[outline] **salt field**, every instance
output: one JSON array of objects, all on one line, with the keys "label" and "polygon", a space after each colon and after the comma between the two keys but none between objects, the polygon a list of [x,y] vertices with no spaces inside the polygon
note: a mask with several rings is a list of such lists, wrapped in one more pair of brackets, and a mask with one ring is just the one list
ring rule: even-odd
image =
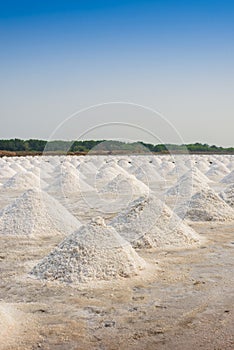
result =
[{"label": "salt field", "polygon": [[84,156],[46,156],[0,157],[0,237],[1,243],[0,262],[1,270],[0,293],[0,349],[118,349],[233,349],[234,298],[233,257],[234,239],[234,156],[230,155],[147,155]]}]

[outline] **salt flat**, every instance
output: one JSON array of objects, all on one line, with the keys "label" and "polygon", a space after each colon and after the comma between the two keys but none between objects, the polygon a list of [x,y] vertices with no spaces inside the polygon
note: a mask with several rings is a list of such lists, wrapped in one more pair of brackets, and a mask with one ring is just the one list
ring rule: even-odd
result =
[{"label": "salt flat", "polygon": [[[132,349],[233,349],[234,299],[234,279],[233,275],[234,259],[234,216],[232,187],[234,157],[217,155],[133,156],[88,156],[84,157],[58,156],[0,158],[0,263],[1,269],[0,292],[1,339],[0,349]],[[45,263],[47,272],[51,261],[56,270],[56,274],[32,273]],[[185,241],[186,235],[190,235],[195,240]],[[154,244],[135,244],[138,240]],[[146,210],[143,203],[148,203]]]}]

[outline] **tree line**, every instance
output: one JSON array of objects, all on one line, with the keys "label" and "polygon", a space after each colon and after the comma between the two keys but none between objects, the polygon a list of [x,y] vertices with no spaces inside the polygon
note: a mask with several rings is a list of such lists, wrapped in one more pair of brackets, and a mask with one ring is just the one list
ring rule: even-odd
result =
[{"label": "tree line", "polygon": [[179,145],[171,144],[160,144],[154,145],[149,143],[139,142],[127,143],[119,141],[92,140],[78,141],[68,141],[56,140],[50,141],[34,139],[25,140],[14,138],[16,139],[6,139],[0,140],[0,151],[23,152],[38,152],[40,153],[45,152],[72,152],[70,153],[82,152],[86,153],[94,150],[96,152],[112,152],[117,151],[139,153],[145,153],[146,151],[158,153],[179,152],[184,152],[188,151],[192,153],[234,153],[234,147],[227,148],[211,145],[199,143]]}]

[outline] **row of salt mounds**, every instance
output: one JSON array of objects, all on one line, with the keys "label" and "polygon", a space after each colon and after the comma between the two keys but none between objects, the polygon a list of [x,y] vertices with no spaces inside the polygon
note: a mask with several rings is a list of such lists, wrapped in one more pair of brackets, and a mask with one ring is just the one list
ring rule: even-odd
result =
[{"label": "row of salt mounds", "polygon": [[230,221],[234,220],[234,210],[223,200],[211,189],[203,189],[192,196],[192,198],[181,206],[176,211],[178,215],[192,221]]},{"label": "row of salt mounds", "polygon": [[209,188],[208,184],[209,184],[210,180],[198,169],[193,167],[193,168],[180,177],[175,185],[168,189],[166,193],[167,196],[176,196],[187,197],[191,195],[204,188]]},{"label": "row of salt mounds", "polygon": [[120,277],[128,277],[136,275],[145,267],[145,261],[139,257],[130,244],[123,240],[115,230],[111,227],[106,225],[103,219],[99,217],[94,219],[88,224],[83,226],[76,232],[70,235],[39,263],[33,269],[31,274],[41,279],[56,280],[68,283],[80,283],[99,280],[108,280]]},{"label": "row of salt mounds", "polygon": [[43,191],[35,190],[28,190],[14,201],[14,202],[0,211],[0,234],[7,235],[67,235],[77,230],[80,226],[80,222],[74,217],[56,200]]},{"label": "row of salt mounds", "polygon": [[232,184],[228,186],[225,190],[220,193],[220,196],[226,203],[232,207],[234,207],[234,184]]},{"label": "row of salt mounds", "polygon": [[224,177],[221,181],[223,183],[230,184],[234,183],[234,169],[233,171]]},{"label": "row of salt mounds", "polygon": [[182,222],[183,221],[163,203],[152,195],[146,197],[141,197],[131,203],[130,204],[128,209],[120,214],[112,220],[111,224],[121,236],[132,244],[136,248],[165,248],[182,247],[199,244],[199,238],[195,231]]},{"label": "row of salt mounds", "polygon": [[8,180],[8,181],[4,183],[3,189],[6,190],[24,191],[30,189],[35,189],[44,188],[46,185],[46,183],[33,173],[31,172],[25,171],[16,174]]},{"label": "row of salt mounds", "polygon": [[134,197],[142,195],[147,195],[149,192],[149,187],[147,186],[142,182],[136,179],[136,177],[132,175],[128,174],[119,174],[111,181],[101,189],[100,193],[108,193],[121,195],[122,194]]}]

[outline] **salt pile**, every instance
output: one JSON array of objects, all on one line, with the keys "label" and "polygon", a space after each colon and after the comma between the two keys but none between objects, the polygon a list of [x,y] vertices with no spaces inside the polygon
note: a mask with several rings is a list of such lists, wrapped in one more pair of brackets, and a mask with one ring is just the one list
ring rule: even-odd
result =
[{"label": "salt pile", "polygon": [[65,195],[80,195],[82,191],[83,192],[91,191],[94,189],[88,184],[80,177],[78,172],[75,169],[59,174],[53,183],[47,187],[48,192],[61,194],[61,193]]},{"label": "salt pile", "polygon": [[155,166],[148,163],[146,163],[142,165],[137,167],[132,166],[129,170],[130,173],[134,175],[135,175],[136,178],[141,181],[147,185],[153,182],[162,181],[164,180],[158,172]]},{"label": "salt pile", "polygon": [[4,180],[4,179],[8,179],[15,175],[17,173],[14,170],[9,167],[9,165],[4,165],[4,166],[0,168],[0,178]]},{"label": "salt pile", "polygon": [[90,173],[96,173],[97,171],[97,169],[95,165],[90,161],[86,162],[83,162],[79,164],[77,168],[81,174],[82,173],[84,175],[90,175]]},{"label": "salt pile", "polygon": [[207,161],[203,160],[198,161],[195,165],[196,167],[196,168],[200,170],[203,174],[207,173],[210,169],[209,165],[210,165]]},{"label": "salt pile", "polygon": [[162,160],[159,158],[161,157],[153,156],[150,160],[154,166],[158,169],[160,168],[162,164]]},{"label": "salt pile", "polygon": [[228,186],[224,191],[220,193],[220,197],[229,205],[233,207],[234,207],[234,184],[232,184]]},{"label": "salt pile", "polygon": [[227,167],[230,171],[234,170],[234,162],[231,158],[228,163]]},{"label": "salt pile", "polygon": [[132,244],[136,248],[153,248],[177,247],[193,245],[199,242],[199,236],[190,227],[183,223],[181,219],[164,204],[152,195],[145,197],[141,197],[131,203],[128,208],[111,221],[111,224],[121,236]]},{"label": "salt pile", "polygon": [[230,173],[230,171],[225,165],[221,163],[222,164],[216,163],[218,164],[214,164],[206,174],[205,173],[206,176],[214,181],[217,181],[222,178],[226,175]]},{"label": "salt pile", "polygon": [[178,178],[187,172],[189,169],[184,163],[181,159],[176,159],[175,161],[175,165],[171,171],[167,173],[167,176],[173,177],[171,176],[177,176],[177,178]]},{"label": "salt pile", "polygon": [[128,174],[124,174],[126,175],[119,174],[111,181],[101,189],[100,193],[101,193],[122,194],[135,196],[139,196],[145,194],[146,196],[149,192],[149,187],[145,185],[145,184],[138,180],[137,180],[135,176]]},{"label": "salt pile", "polygon": [[16,162],[12,161],[10,165],[10,162],[9,164],[11,168],[12,169],[16,172],[19,173],[25,171],[26,169],[22,166]]},{"label": "salt pile", "polygon": [[80,229],[69,236],[60,244],[47,256],[33,268],[31,274],[40,279],[57,280],[68,283],[80,283],[98,280],[108,280],[120,277],[129,277],[138,274],[141,269],[145,266],[144,260],[138,256],[130,244],[123,240],[113,228],[106,225],[103,219],[99,217],[94,219],[87,225],[83,225]]},{"label": "salt pile", "polygon": [[221,181],[223,183],[229,184],[233,184],[234,182],[234,169],[233,171],[224,177]]},{"label": "salt pile", "polygon": [[46,183],[33,173],[31,172],[25,171],[16,174],[6,182],[3,186],[4,190],[8,190],[25,191],[23,190],[45,187]]},{"label": "salt pile", "polygon": [[126,174],[127,172],[122,168],[114,162],[109,162],[107,163],[106,163],[99,168],[97,172],[97,179],[106,179],[106,181],[110,181],[111,180],[116,176],[120,174]]},{"label": "salt pile", "polygon": [[164,160],[165,161],[162,161],[161,165],[158,171],[162,176],[166,176],[168,173],[173,172],[171,171],[175,168],[175,164],[173,162]]},{"label": "salt pile", "polygon": [[234,210],[224,201],[211,189],[205,189],[193,195],[191,199],[184,204],[177,210],[177,214],[181,216],[184,216],[188,219],[192,221],[229,221],[234,220]]},{"label": "salt pile", "polygon": [[28,190],[14,201],[14,202],[0,211],[0,234],[7,235],[56,235],[58,234],[67,235],[77,230],[80,226],[79,221],[74,217],[57,201],[44,192],[36,190]]},{"label": "salt pile", "polygon": [[191,195],[195,193],[204,188],[209,188],[208,184],[210,181],[205,175],[201,173],[201,171],[196,168],[193,168],[187,172],[181,177],[179,179],[176,184],[167,190],[166,195],[171,196],[179,196],[186,197]]},{"label": "salt pile", "polygon": [[128,177],[129,173],[114,162],[109,162],[105,164],[100,168],[99,168],[96,174],[93,174],[93,183],[95,183],[95,187],[99,190],[101,189],[111,181],[119,175],[122,175]]}]

